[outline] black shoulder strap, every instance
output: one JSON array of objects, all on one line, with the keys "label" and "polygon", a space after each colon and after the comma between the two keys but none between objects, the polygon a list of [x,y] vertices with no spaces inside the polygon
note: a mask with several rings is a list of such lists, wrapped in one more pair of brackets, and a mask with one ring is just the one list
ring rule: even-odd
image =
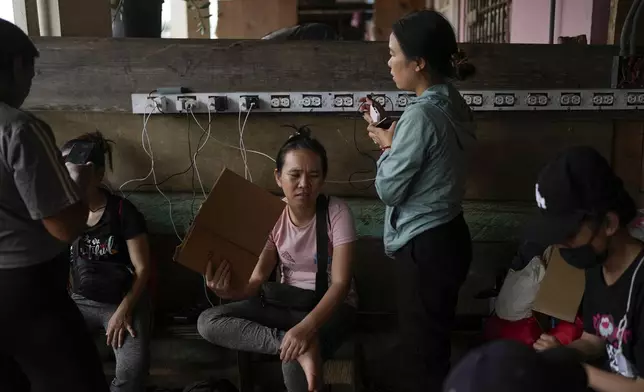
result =
[{"label": "black shoulder strap", "polygon": [[317,197],[316,206],[316,233],[317,263],[316,286],[315,293],[319,301],[322,298],[328,289],[328,244],[329,242],[327,220],[329,199],[325,196],[321,194]]}]

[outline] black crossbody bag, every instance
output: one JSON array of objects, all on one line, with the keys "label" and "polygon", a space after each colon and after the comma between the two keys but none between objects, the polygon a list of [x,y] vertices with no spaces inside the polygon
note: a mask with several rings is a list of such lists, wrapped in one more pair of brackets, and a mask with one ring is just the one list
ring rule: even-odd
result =
[{"label": "black crossbody bag", "polygon": [[316,227],[317,261],[316,286],[314,290],[308,290],[277,282],[267,282],[262,285],[260,292],[260,298],[263,304],[299,311],[309,312],[314,308],[325,294],[328,288],[328,245],[329,241],[327,227],[329,199],[323,195],[319,195],[316,201]]}]

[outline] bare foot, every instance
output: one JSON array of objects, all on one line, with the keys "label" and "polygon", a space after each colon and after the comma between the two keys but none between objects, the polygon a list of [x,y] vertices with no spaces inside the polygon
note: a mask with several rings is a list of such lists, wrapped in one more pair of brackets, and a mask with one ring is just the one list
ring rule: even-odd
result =
[{"label": "bare foot", "polygon": [[314,392],[318,391],[319,381],[322,375],[322,363],[319,346],[317,339],[313,339],[308,350],[297,358],[297,360],[302,367],[306,376],[309,391]]}]

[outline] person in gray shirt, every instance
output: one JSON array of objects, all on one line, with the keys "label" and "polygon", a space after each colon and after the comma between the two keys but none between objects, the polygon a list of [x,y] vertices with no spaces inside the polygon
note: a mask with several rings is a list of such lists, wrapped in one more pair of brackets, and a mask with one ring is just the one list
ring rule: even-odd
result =
[{"label": "person in gray shirt", "polygon": [[78,392],[107,392],[108,388],[96,348],[79,311],[67,293],[69,270],[66,250],[86,226],[89,210],[83,199],[91,174],[91,166],[64,163],[50,127],[31,114],[19,109],[29,94],[34,73],[34,62],[39,52],[24,32],[13,24],[0,19],[0,318],[0,336],[5,337],[0,349],[0,391],[21,391],[44,392],[55,391]]}]

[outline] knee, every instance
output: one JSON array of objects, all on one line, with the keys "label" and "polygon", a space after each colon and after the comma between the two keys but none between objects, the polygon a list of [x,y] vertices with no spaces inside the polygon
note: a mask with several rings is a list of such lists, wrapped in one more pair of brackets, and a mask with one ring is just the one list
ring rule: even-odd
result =
[{"label": "knee", "polygon": [[146,376],[149,369],[149,359],[147,353],[143,350],[135,352],[131,352],[126,357],[125,355],[117,356],[116,369],[115,377],[118,381],[134,383],[140,382],[145,379]]},{"label": "knee", "polygon": [[207,340],[211,340],[210,337],[213,336],[213,332],[216,327],[216,322],[220,319],[225,316],[224,308],[223,310],[222,307],[214,307],[206,310],[202,312],[198,318],[197,324],[197,328],[199,333],[203,338]]}]

